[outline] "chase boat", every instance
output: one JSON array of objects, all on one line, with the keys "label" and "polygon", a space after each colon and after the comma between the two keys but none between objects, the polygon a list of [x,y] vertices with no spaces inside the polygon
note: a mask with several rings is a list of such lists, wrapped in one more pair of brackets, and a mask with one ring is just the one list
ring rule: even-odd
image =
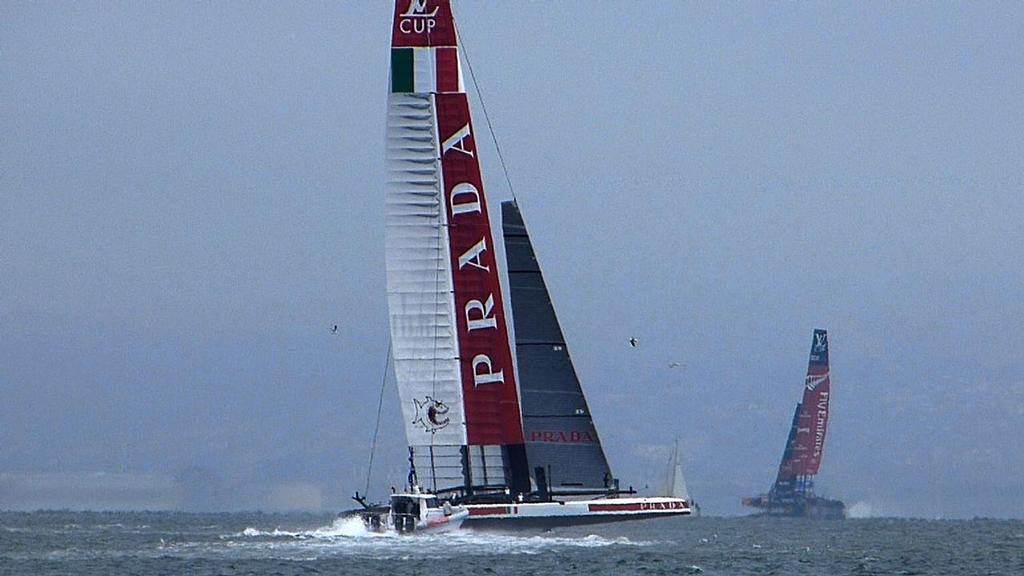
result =
[{"label": "chase boat", "polygon": [[420,491],[415,485],[411,491],[391,494],[389,506],[367,506],[362,500],[358,499],[364,505],[363,509],[344,513],[342,517],[357,516],[364,522],[367,529],[375,533],[395,532],[402,534],[433,532],[440,532],[457,529],[470,514],[464,506],[454,505],[448,500],[441,500],[436,495]]}]

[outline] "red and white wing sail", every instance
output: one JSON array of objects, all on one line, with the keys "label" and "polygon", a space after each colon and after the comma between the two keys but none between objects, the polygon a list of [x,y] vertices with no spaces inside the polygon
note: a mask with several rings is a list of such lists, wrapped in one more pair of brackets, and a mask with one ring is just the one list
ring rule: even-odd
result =
[{"label": "red and white wing sail", "polygon": [[[497,261],[467,96],[464,92],[454,25],[449,0],[398,0],[393,27],[387,133],[388,179],[386,210],[386,253],[388,296],[395,366],[409,446],[413,447],[419,476],[434,478],[427,486],[462,484],[468,471],[473,483],[501,484],[508,472],[503,447],[523,444],[522,424]],[[468,444],[471,467],[465,471],[459,448]]]}]

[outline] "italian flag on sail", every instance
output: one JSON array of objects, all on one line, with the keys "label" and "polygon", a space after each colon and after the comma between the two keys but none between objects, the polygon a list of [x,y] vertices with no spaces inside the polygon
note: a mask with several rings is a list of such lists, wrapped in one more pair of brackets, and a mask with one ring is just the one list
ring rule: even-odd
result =
[{"label": "italian flag on sail", "polygon": [[391,93],[430,93],[463,92],[463,84],[457,49],[453,47],[392,47],[391,62]]}]

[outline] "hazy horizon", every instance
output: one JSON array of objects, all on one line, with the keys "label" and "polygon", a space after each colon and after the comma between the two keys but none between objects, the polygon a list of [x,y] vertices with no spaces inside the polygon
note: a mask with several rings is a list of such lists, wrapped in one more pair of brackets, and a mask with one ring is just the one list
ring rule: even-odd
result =
[{"label": "hazy horizon", "polygon": [[[849,3],[744,5],[671,3],[458,3],[459,27],[608,458],[621,483],[652,492],[661,486],[674,440],[680,439],[689,489],[708,515],[741,514],[740,498],[766,491],[773,481],[803,380],[813,328],[829,329],[832,366],[832,414],[819,489],[872,516],[1024,518],[1020,470],[1024,467],[1024,345],[1024,224],[1024,45],[1022,5]],[[388,4],[50,4],[10,2],[0,7],[0,442],[0,509],[164,506],[189,510],[339,510],[364,483],[387,345],[383,249],[384,130],[391,10]],[[405,479],[404,439],[393,381],[386,390],[370,495],[377,499]],[[480,150],[494,224],[509,190],[489,139]],[[476,93],[470,90],[477,132],[486,128]]]}]

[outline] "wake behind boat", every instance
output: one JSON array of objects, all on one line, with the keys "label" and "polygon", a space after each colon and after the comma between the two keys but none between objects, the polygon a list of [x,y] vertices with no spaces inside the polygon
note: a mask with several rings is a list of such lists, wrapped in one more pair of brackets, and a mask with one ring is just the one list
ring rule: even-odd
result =
[{"label": "wake behind boat", "polygon": [[[632,488],[621,489],[608,464],[517,205],[509,202],[502,205],[506,262],[497,259],[468,98],[465,92],[456,31],[449,0],[397,0],[394,13],[387,126],[386,267],[393,364],[404,418],[410,465],[407,491],[392,496],[389,505],[357,512],[371,526],[385,526],[408,532],[430,528],[437,511],[466,509],[465,526],[527,527],[581,524],[690,514],[689,502],[679,497],[638,498]],[[502,270],[508,274],[515,332],[514,353],[502,285]],[[419,508],[416,513],[405,510],[411,500]]]}]

